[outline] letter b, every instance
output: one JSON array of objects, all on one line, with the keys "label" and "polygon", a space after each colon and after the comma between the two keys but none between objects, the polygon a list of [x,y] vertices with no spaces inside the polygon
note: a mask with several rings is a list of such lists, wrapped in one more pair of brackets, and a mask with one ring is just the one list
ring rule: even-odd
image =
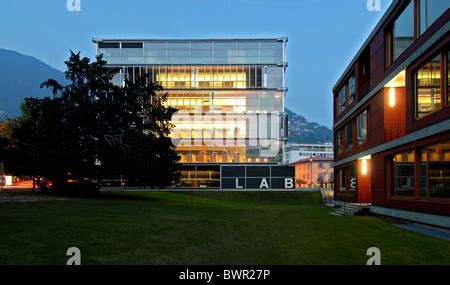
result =
[{"label": "letter b", "polygon": [[294,179],[288,178],[286,179],[285,180],[285,189],[293,189],[294,187],[293,180]]}]

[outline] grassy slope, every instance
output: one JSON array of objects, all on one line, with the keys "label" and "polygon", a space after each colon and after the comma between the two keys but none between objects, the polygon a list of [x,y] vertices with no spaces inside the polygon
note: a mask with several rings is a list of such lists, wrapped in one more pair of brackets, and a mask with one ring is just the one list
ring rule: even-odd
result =
[{"label": "grassy slope", "polygon": [[66,249],[73,246],[81,248],[83,264],[365,264],[367,248],[374,246],[381,248],[383,264],[450,264],[450,243],[393,227],[388,221],[373,217],[336,217],[329,214],[330,209],[321,205],[319,194],[303,193],[217,193],[171,193],[159,192],[108,195],[102,199],[72,199],[65,201],[57,201],[21,204],[0,204],[0,264],[66,264]]}]

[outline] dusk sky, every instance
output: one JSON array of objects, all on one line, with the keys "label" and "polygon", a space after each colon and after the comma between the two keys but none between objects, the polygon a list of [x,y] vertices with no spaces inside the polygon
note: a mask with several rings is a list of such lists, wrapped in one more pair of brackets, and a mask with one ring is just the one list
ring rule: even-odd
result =
[{"label": "dusk sky", "polygon": [[35,57],[62,71],[70,49],[89,57],[95,57],[95,45],[91,42],[92,37],[105,38],[243,38],[289,37],[288,55],[287,85],[289,89],[286,99],[286,106],[310,120],[331,127],[332,123],[332,101],[331,90],[336,81],[390,4],[393,0],[381,0],[382,11],[369,12],[366,7],[368,0],[230,0],[224,1],[202,0],[167,0],[163,1],[141,0],[114,1],[106,0],[81,0],[81,12],[69,12],[66,8],[66,0],[1,0],[0,8],[0,48],[9,49]]}]

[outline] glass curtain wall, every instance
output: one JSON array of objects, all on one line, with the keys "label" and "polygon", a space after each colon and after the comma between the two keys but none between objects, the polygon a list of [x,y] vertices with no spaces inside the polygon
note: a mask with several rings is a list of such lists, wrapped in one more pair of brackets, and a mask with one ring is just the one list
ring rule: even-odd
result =
[{"label": "glass curtain wall", "polygon": [[263,41],[253,40],[251,41],[208,41],[142,42],[125,42],[120,45],[120,43],[99,43],[98,54],[104,54],[105,58],[109,64],[144,64],[155,65],[162,64],[166,65],[193,64],[213,64],[217,65],[224,64],[230,64],[234,65],[245,64],[266,64],[270,65],[283,63],[283,42],[274,40],[269,40]]}]

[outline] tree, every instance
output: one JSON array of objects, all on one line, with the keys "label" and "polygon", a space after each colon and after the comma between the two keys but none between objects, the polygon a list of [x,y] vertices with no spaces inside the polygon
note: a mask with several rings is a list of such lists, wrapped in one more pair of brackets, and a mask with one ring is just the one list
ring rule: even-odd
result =
[{"label": "tree", "polygon": [[97,56],[94,62],[78,53],[71,52],[69,60],[65,62],[67,67],[66,76],[68,84],[64,85],[52,79],[47,80],[40,86],[51,88],[54,97],[41,99],[27,98],[21,106],[22,113],[18,118],[8,121],[12,134],[12,150],[19,158],[14,165],[16,173],[37,176],[42,176],[51,180],[56,188],[64,188],[67,180],[83,181],[87,178],[111,178],[114,173],[122,173],[126,176],[138,180],[141,184],[153,187],[165,187],[177,182],[177,165],[178,157],[174,151],[174,147],[169,137],[172,127],[170,120],[176,110],[165,106],[167,95],[163,94],[161,87],[150,84],[143,78],[134,83],[126,82],[125,87],[113,86],[112,79],[118,70],[107,68],[102,56]]},{"label": "tree", "polygon": [[[163,93],[161,87],[146,83],[145,75],[134,82],[126,81],[120,93],[111,97],[109,101],[103,101],[99,113],[105,118],[100,120],[108,123],[105,127],[109,132],[103,134],[107,143],[99,155],[99,160],[103,162],[102,175],[106,177],[111,173],[120,173],[130,179],[138,182],[140,186],[161,188],[173,185],[179,180],[178,162],[179,158],[169,136],[174,126],[170,121],[176,109],[166,106],[167,94]],[[107,120],[112,116],[116,116],[117,120]],[[114,124],[109,126],[108,122]]]}]

